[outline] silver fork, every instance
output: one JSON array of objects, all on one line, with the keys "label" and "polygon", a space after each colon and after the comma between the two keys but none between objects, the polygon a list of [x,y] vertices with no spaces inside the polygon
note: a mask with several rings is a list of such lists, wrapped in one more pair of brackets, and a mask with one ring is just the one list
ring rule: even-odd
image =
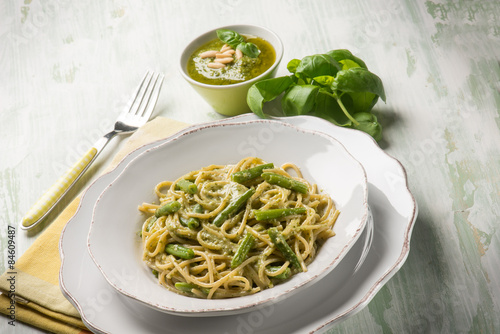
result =
[{"label": "silver fork", "polygon": [[73,166],[63,175],[59,178],[53,186],[46,191],[27,213],[22,220],[21,228],[27,230],[31,229],[40,223],[56,205],[89,167],[103,149],[115,135],[120,134],[133,132],[149,120],[156,104],[164,78],[163,73],[156,73],[148,71],[144,77],[141,83],[137,88],[130,106],[121,113],[115,123],[113,130],[106,134],[95,143],[91,149]]}]

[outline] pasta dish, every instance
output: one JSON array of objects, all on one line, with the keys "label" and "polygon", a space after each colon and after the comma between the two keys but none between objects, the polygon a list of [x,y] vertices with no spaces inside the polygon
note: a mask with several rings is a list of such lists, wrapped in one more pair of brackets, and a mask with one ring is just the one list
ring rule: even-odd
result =
[{"label": "pasta dish", "polygon": [[154,189],[159,203],[144,203],[138,208],[146,217],[139,234],[142,239],[143,260],[156,276],[159,283],[171,291],[188,296],[210,299],[237,297],[252,294],[274,286],[301,272],[305,272],[325,240],[335,235],[333,228],[339,212],[330,196],[319,191],[317,186],[304,179],[300,170],[296,165],[288,163],[278,167],[254,157],[247,157],[233,165],[211,165],[188,173],[173,181],[161,181]]}]

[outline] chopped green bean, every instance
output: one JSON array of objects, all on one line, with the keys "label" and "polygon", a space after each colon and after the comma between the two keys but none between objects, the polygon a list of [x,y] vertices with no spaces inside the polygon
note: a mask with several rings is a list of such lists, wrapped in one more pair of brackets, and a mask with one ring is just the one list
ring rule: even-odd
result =
[{"label": "chopped green bean", "polygon": [[200,225],[200,223],[199,219],[195,217],[184,218],[180,216],[179,215],[179,220],[181,225],[190,229],[193,230],[197,229]]},{"label": "chopped green bean", "polygon": [[195,289],[202,291],[204,294],[208,294],[210,290],[210,289],[200,287],[194,284],[185,282],[178,282],[174,285],[176,289],[177,289],[184,292],[192,293],[192,290]]},{"label": "chopped green bean", "polygon": [[185,247],[177,244],[168,244],[165,248],[165,252],[166,252],[179,258],[187,260],[192,259],[195,255],[194,251],[190,248]]},{"label": "chopped green bean", "polygon": [[159,272],[157,270],[153,269],[152,268],[152,272],[154,276],[158,278]]},{"label": "chopped green bean", "polygon": [[[195,217],[190,217],[187,219],[180,217],[180,222],[183,226],[187,227],[192,230],[196,229],[200,226],[200,222],[199,218]],[[197,204],[193,206],[193,210],[191,210],[195,213],[203,213],[204,211],[203,207],[198,203]]]},{"label": "chopped green bean", "polygon": [[184,218],[180,216],[179,217],[179,221],[182,226],[187,227],[188,227],[188,219]]},{"label": "chopped green bean", "polygon": [[187,221],[187,227],[192,230],[196,229],[200,226],[200,222],[198,218],[194,217],[190,217]]},{"label": "chopped green bean", "polygon": [[154,223],[157,219],[157,217],[156,216],[152,216],[150,217],[149,217],[147,221],[148,223],[146,227],[146,231],[149,232]]},{"label": "chopped green bean", "polygon": [[296,191],[300,193],[307,193],[308,189],[307,185],[301,182],[285,176],[275,173],[269,172],[265,172],[260,175],[269,183],[276,185],[292,190]]},{"label": "chopped green bean", "polygon": [[263,170],[265,169],[269,169],[274,168],[274,164],[272,163],[267,163],[269,164],[264,164],[260,165],[244,170],[236,172],[231,175],[231,180],[238,183],[243,183],[261,176]]},{"label": "chopped green bean", "polygon": [[204,209],[202,205],[198,203],[193,206],[193,210],[191,210],[195,213],[203,213],[204,211]]},{"label": "chopped green bean", "polygon": [[185,282],[176,282],[175,284],[175,288],[181,291],[186,292],[191,292],[192,290],[197,288],[197,285]]},{"label": "chopped green bean", "polygon": [[[191,217],[187,220],[187,224],[188,228],[193,229],[195,229],[199,227],[200,226],[200,222],[199,218],[195,217]],[[203,206],[198,203],[195,206],[194,204],[193,211],[195,213],[203,213],[204,211]]]},{"label": "chopped green bean", "polygon": [[179,218],[182,225],[189,228],[189,229],[193,230],[197,229],[200,225],[200,223],[199,219],[195,217],[191,217],[187,219],[181,217]]},{"label": "chopped green bean", "polygon": [[248,255],[249,251],[253,248],[255,243],[255,239],[253,235],[251,233],[247,233],[240,243],[236,252],[231,262],[231,268],[233,269],[237,267],[242,263],[244,262]]},{"label": "chopped green bean", "polygon": [[248,200],[255,192],[255,189],[251,188],[231,202],[214,218],[213,223],[215,226],[220,227],[231,215],[239,210]]},{"label": "chopped green bean", "polygon": [[286,208],[280,209],[258,210],[253,210],[255,217],[257,221],[276,219],[292,215],[298,215],[306,213],[306,208],[300,207],[298,208]]},{"label": "chopped green bean", "polygon": [[[275,279],[288,279],[291,275],[291,270],[288,266],[283,272],[275,276],[268,276]],[[268,265],[267,270],[271,272],[276,272],[281,269],[281,266],[269,266]]]},{"label": "chopped green bean", "polygon": [[182,179],[176,183],[176,189],[179,189],[189,194],[193,194],[197,193],[198,190],[196,184],[190,181],[185,179]]},{"label": "chopped green bean", "polygon": [[172,202],[169,202],[164,205],[156,210],[155,215],[157,218],[163,216],[165,216],[169,214],[174,213],[180,209],[181,208],[181,204],[179,202],[175,201],[170,201]]},{"label": "chopped green bean", "polygon": [[279,251],[281,252],[285,259],[289,261],[293,267],[302,272],[302,268],[299,259],[295,253],[290,247],[281,233],[277,229],[273,227],[268,230],[268,233],[270,237],[272,242]]}]

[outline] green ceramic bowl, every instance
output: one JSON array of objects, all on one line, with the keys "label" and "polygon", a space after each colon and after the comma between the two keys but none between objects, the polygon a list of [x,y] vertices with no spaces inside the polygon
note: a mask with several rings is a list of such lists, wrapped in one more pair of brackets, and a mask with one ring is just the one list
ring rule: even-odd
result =
[{"label": "green ceramic bowl", "polygon": [[[182,75],[185,79],[195,90],[199,94],[219,113],[226,116],[234,116],[245,113],[250,112],[246,99],[248,90],[254,83],[263,79],[274,77],[283,54],[283,46],[279,37],[273,32],[265,28],[253,25],[230,25],[211,30],[201,35],[188,44],[183,51],[180,58],[180,70]],[[276,55],[275,61],[270,68],[260,75],[250,80],[239,83],[227,85],[212,85],[199,82],[192,79],[187,72],[187,63],[192,54],[201,46],[213,39],[217,38],[216,29],[229,29],[237,32],[243,35],[253,35],[262,38],[271,44],[274,48]]]}]

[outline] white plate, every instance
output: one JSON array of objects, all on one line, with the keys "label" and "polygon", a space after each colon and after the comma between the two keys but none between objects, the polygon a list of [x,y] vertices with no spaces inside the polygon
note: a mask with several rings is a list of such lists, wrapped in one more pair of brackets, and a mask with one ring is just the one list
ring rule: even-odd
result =
[{"label": "white plate", "polygon": [[[295,334],[307,332],[322,332],[337,322],[362,310],[382,287],[401,267],[408,255],[411,235],[417,213],[417,206],[407,186],[406,174],[399,162],[387,155],[367,136],[357,131],[335,127],[320,119],[302,116],[282,119],[297,126],[319,130],[338,138],[364,166],[369,184],[369,204],[373,214],[374,227],[372,244],[366,259],[356,272],[355,268],[366,241],[361,237],[337,268],[308,290],[294,296],[282,303],[275,303],[273,307],[233,316],[193,319],[166,314],[136,303],[132,303],[109,286],[92,261],[86,249],[86,237],[92,216],[93,205],[103,190],[123,169],[127,163],[143,151],[158,144],[153,143],[131,153],[114,170],[95,181],[84,194],[76,214],[68,223],[63,231],[60,242],[61,261],[60,282],[61,290],[80,313],[86,326],[95,333],[197,333],[201,325],[206,333],[230,333],[238,329],[242,331],[250,329],[255,334],[265,334],[276,333],[277,325],[284,332]],[[256,119],[255,115],[243,115],[226,121],[246,121]],[[129,279],[131,272],[124,271],[115,273],[124,280]]]},{"label": "white plate", "polygon": [[[317,282],[340,262],[358,238],[365,227],[368,215],[366,174],[361,164],[352,157],[338,141],[322,133],[301,129],[282,122],[270,120],[258,120],[240,123],[228,123],[197,127],[142,153],[125,167],[118,177],[106,187],[96,204],[88,238],[88,247],[92,258],[106,279],[117,291],[134,300],[164,312],[188,316],[218,316],[247,311],[288,297]],[[149,269],[142,261],[142,249],[137,233],[145,218],[136,208],[143,202],[155,202],[154,187],[163,180],[174,180],[191,171],[214,164],[234,164],[248,156],[255,156],[279,166],[290,161],[299,166],[305,178],[331,196],[341,213],[334,226],[335,236],[326,240],[306,272],[295,275],[289,280],[272,288],[244,297],[211,300],[194,298],[174,293],[159,285]],[[260,133],[266,133],[266,145],[255,146],[251,138],[258,138]],[[132,271],[131,279],[125,281],[113,274],[126,270]]]}]

